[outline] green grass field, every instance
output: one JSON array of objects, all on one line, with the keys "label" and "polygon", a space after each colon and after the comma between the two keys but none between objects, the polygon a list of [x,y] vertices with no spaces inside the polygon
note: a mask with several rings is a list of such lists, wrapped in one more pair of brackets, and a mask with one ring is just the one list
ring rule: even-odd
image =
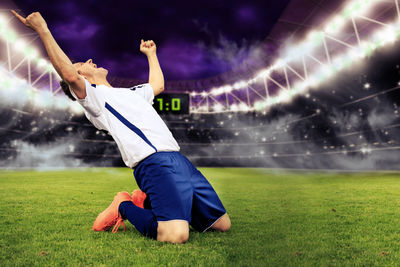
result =
[{"label": "green grass field", "polygon": [[400,260],[400,173],[356,173],[348,174],[279,172],[265,169],[211,168],[201,169],[219,194],[232,220],[231,232],[226,233],[209,232],[202,234],[192,231],[187,244],[177,245],[162,243],[142,237],[127,221],[127,232],[121,230],[114,234],[107,232],[92,232],[91,227],[96,215],[108,206],[117,191],[130,191],[138,187],[129,168],[94,168],[90,169],[63,171],[0,171],[0,266],[90,265],[119,266],[193,265],[212,266],[228,265],[241,266],[293,266],[398,265]]}]

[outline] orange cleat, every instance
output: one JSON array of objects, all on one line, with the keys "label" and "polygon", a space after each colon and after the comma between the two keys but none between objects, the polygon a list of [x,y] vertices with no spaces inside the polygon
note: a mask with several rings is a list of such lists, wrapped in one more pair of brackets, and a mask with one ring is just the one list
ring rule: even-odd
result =
[{"label": "orange cleat", "polygon": [[95,221],[92,229],[95,231],[105,231],[109,229],[113,226],[114,226],[112,233],[113,233],[117,232],[120,225],[122,224],[124,228],[124,232],[126,228],[122,218],[118,211],[120,203],[126,201],[132,201],[132,199],[128,192],[118,192],[113,201],[108,208],[98,215]]},{"label": "orange cleat", "polygon": [[141,208],[144,208],[144,202],[146,198],[147,197],[145,193],[138,189],[137,189],[132,192],[132,203]]}]

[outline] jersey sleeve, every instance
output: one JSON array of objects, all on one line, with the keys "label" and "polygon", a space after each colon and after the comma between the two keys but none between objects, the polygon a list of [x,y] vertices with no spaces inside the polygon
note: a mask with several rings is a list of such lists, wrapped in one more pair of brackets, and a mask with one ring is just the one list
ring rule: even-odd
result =
[{"label": "jersey sleeve", "polygon": [[135,86],[134,87],[130,89],[136,92],[136,93],[141,95],[148,103],[152,104],[152,103],[154,99],[154,92],[152,86],[148,83],[144,84],[143,84]]},{"label": "jersey sleeve", "polygon": [[86,97],[83,99],[79,99],[75,94],[74,92],[70,87],[70,91],[73,96],[77,101],[91,116],[96,117],[100,116],[102,111],[102,100],[102,96],[101,92],[94,87],[85,79],[84,80],[85,81]]}]

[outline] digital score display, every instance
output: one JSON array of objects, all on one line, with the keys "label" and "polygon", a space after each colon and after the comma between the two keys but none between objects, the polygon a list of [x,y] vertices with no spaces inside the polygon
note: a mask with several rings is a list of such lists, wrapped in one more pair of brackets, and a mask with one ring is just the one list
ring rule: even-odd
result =
[{"label": "digital score display", "polygon": [[163,114],[189,114],[189,94],[179,93],[163,93],[158,95],[154,98],[153,105],[154,108],[158,113]]}]

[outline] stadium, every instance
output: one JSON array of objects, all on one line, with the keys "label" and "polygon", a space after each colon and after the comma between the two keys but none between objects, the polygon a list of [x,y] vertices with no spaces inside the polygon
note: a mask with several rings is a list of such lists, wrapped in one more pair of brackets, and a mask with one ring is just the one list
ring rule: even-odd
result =
[{"label": "stadium", "polygon": [[[183,245],[159,243],[143,237],[130,225],[125,232],[99,234],[91,231],[92,222],[116,192],[124,190],[131,191],[137,187],[131,170],[125,167],[116,143],[107,132],[96,128],[88,121],[81,106],[67,98],[61,89],[58,76],[35,34],[12,18],[9,10],[14,9],[25,15],[33,12],[27,1],[6,1],[0,5],[0,153],[1,211],[0,264],[5,266],[18,265],[179,265],[288,266],[397,265],[400,257],[399,239],[400,213],[399,199],[400,120],[399,116],[400,94],[400,4],[398,0],[379,0],[317,1],[291,0],[280,3],[275,20],[268,22],[268,34],[255,45],[249,45],[241,60],[219,72],[181,79],[170,79],[166,76],[164,93],[155,98],[153,104],[179,144],[181,153],[187,156],[204,174],[219,194],[231,217],[232,227],[228,233],[211,232],[203,234],[191,230],[189,241]],[[136,77],[112,76],[109,81],[115,87],[131,87],[148,82],[141,75]]]}]

